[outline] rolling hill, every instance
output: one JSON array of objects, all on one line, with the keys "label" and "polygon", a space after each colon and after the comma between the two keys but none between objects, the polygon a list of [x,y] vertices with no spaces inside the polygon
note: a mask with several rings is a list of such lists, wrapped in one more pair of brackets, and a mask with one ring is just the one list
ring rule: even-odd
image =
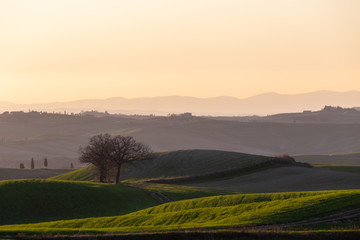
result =
[{"label": "rolling hill", "polygon": [[[155,153],[151,159],[127,165],[121,170],[121,180],[127,179],[138,180],[161,178],[171,178],[182,177],[199,176],[216,173],[226,173],[251,167],[256,167],[259,165],[269,162],[270,158],[265,156],[253,155],[234,152],[230,152],[213,150],[181,150],[168,152]],[[52,177],[51,179],[58,180],[87,181],[96,179],[96,174],[93,167],[89,167]]]},{"label": "rolling hill", "polygon": [[133,167],[129,164],[124,170],[122,179],[134,178],[139,179],[188,176],[201,175],[211,173],[218,171],[226,171],[234,169],[239,169],[259,164],[267,161],[270,159],[264,156],[254,155],[233,152],[210,150],[180,150],[170,152],[156,153],[153,159],[145,161],[140,161]]},{"label": "rolling hill", "polygon": [[139,189],[123,186],[85,182],[54,181],[46,180],[10,180],[8,181],[0,181],[0,225],[9,224],[31,223],[38,222],[79,218],[121,215],[159,204],[150,195]]},{"label": "rolling hill", "polygon": [[[312,168],[305,164],[297,163],[290,158],[276,158],[232,152],[209,150],[183,150],[169,152],[155,153],[154,158],[123,167],[122,178],[130,186],[85,182],[97,178],[93,168],[89,167],[62,174],[49,180],[22,180],[0,181],[0,235],[31,234],[47,233],[56,234],[92,233],[96,234],[177,230],[198,228],[215,229],[225,229],[250,225],[257,229],[266,229],[275,224],[285,227],[303,227],[316,225],[325,230],[335,222],[346,220],[348,224],[356,223],[360,216],[360,190],[351,190],[359,188],[360,174],[339,172],[321,168]],[[332,190],[330,191],[308,191],[310,190]],[[164,205],[161,197],[166,198]],[[245,191],[249,194],[237,194]],[[54,179],[73,180],[61,181]]]},{"label": "rolling hill", "polygon": [[183,118],[179,117],[156,117],[138,118],[134,116],[121,116],[113,115],[100,117],[83,115],[79,116],[71,115],[34,113],[0,114],[0,167],[18,168],[20,163],[24,163],[26,168],[30,167],[31,158],[35,158],[35,167],[43,166],[43,159],[47,156],[49,163],[49,168],[68,168],[72,162],[78,168],[78,150],[80,146],[85,146],[91,136],[101,133],[107,133],[133,136],[137,140],[149,145],[157,152],[163,152],[181,149],[210,149],[272,156],[286,153],[294,155],[334,154],[339,153],[360,152],[360,136],[354,133],[360,131],[360,123],[311,123],[247,122],[209,119],[200,117]]},{"label": "rolling hill", "polygon": [[4,168],[0,168],[0,182],[1,180],[22,179],[45,179],[73,171],[75,169],[22,169]]},{"label": "rolling hill", "polygon": [[311,111],[309,110],[300,112],[290,113],[283,113],[271,115],[263,116],[233,116],[211,117],[207,117],[212,119],[233,121],[252,122],[262,122],[285,123],[294,123],[323,124],[353,124],[360,123],[360,111],[353,108],[347,108],[328,106],[326,106],[319,111]]},{"label": "rolling hill", "polygon": [[[320,168],[310,168],[306,165],[299,164],[289,161],[277,162],[268,157],[230,152],[207,150],[183,150],[163,153],[158,153],[155,158],[145,161],[141,161],[134,165],[129,165],[123,168],[121,174],[121,179],[129,183],[136,181],[141,182],[169,184],[184,185],[190,187],[200,187],[220,191],[255,192],[311,191],[316,190],[356,189],[360,187],[360,174],[341,172]],[[96,176],[93,168],[85,168],[79,170],[54,177],[51,179],[66,180],[95,180]],[[166,196],[166,191],[162,191],[160,187],[156,187],[158,191],[163,192]],[[174,193],[171,189],[170,194]]]},{"label": "rolling hill", "polygon": [[96,181],[96,171],[94,167],[90,166],[88,166],[74,171],[62,174],[57,175],[50,178],[48,179],[51,180],[57,180],[76,181]]},{"label": "rolling hill", "polygon": [[297,191],[331,190],[352,189],[360,189],[360,174],[335,171],[327,169],[319,168],[284,167],[280,168],[273,168],[242,175],[225,178],[212,179],[210,178],[199,181],[187,182],[183,185],[190,186],[205,187],[209,188],[227,190],[242,192],[274,192]]},{"label": "rolling hill", "polygon": [[[283,193],[269,194],[243,194],[219,196],[180,201],[164,204],[135,212],[121,216],[79,219],[63,221],[48,222],[35,224],[21,225],[10,225],[0,226],[0,233],[15,233],[20,231],[24,233],[48,232],[53,233],[84,233],[129,232],[171,230],[201,228],[226,228],[252,224],[258,225],[277,224],[286,224],[299,222],[299,226],[305,226],[312,223],[312,218],[326,216],[327,221],[331,220],[331,216],[335,213],[344,212],[344,215],[333,215],[333,220],[338,220],[347,217],[345,213],[347,209],[353,209],[352,216],[355,220],[359,217],[360,199],[360,194],[359,190],[354,190],[350,191],[334,191],[312,192]],[[352,220],[348,216],[347,220]]]},{"label": "rolling hill", "polygon": [[79,116],[48,114],[25,113],[17,114],[0,115],[0,167],[7,167],[18,168],[20,163],[24,163],[26,168],[29,168],[31,158],[35,158],[35,167],[43,166],[43,160],[46,155],[49,162],[49,168],[69,168],[71,161],[78,168],[78,148],[87,144],[90,137],[96,134],[103,133],[130,135],[142,142],[149,145],[157,152],[163,152],[181,149],[209,149],[247,153],[259,155],[277,155],[285,153],[292,155],[329,154],[355,152],[360,152],[360,136],[353,133],[360,132],[360,124],[316,123],[294,123],[250,122],[228,121],[194,117],[188,119],[165,117],[155,117],[143,119],[138,119],[129,117],[113,116],[98,117],[90,116]]}]

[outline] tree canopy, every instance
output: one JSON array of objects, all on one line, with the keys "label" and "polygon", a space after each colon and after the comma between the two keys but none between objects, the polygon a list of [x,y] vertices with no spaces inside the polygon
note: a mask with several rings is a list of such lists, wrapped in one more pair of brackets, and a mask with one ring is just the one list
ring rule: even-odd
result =
[{"label": "tree canopy", "polygon": [[112,135],[105,133],[107,134],[101,134],[91,137],[87,146],[83,148],[80,148],[80,162],[93,164],[96,168],[98,172],[99,180],[101,182],[110,181],[110,175],[109,173],[111,169],[116,169],[115,181],[118,185],[119,181],[121,168],[123,164],[135,161],[149,157],[151,154],[151,149],[146,145],[140,142],[136,141],[133,137],[129,136],[123,136],[119,135],[115,136],[110,136]]}]

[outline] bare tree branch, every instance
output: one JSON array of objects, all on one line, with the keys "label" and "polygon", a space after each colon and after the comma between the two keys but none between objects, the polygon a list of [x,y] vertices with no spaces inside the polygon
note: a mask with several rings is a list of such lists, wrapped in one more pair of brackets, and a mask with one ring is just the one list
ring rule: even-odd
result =
[{"label": "bare tree branch", "polygon": [[103,182],[105,181],[109,181],[109,171],[115,167],[116,173],[116,177],[115,181],[118,185],[119,181],[121,168],[123,164],[128,163],[132,163],[141,159],[149,158],[151,156],[152,152],[149,146],[136,141],[133,137],[129,136],[124,136],[118,135],[113,137],[109,134],[101,134],[90,138],[88,146],[79,149],[80,157],[80,162],[85,163],[89,163],[94,165],[98,171],[99,181]]}]

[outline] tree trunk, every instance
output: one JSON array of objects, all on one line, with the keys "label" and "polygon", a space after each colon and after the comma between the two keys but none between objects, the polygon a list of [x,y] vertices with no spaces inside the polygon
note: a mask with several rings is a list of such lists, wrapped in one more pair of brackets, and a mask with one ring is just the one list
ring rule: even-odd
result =
[{"label": "tree trunk", "polygon": [[116,184],[119,184],[119,179],[120,175],[121,165],[118,165],[117,167],[116,180]]},{"label": "tree trunk", "polygon": [[103,169],[99,168],[101,169],[97,169],[98,172],[99,182],[105,182],[106,180],[106,176]]},{"label": "tree trunk", "polygon": [[99,182],[104,182],[104,177],[102,173],[100,171],[99,176]]}]

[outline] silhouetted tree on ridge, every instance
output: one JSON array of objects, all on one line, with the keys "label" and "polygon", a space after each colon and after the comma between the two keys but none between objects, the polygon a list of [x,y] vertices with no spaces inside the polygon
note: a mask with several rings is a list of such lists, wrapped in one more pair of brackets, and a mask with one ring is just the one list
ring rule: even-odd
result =
[{"label": "silhouetted tree on ridge", "polygon": [[110,178],[109,173],[110,170],[115,168],[116,171],[115,182],[117,185],[119,183],[120,173],[122,165],[126,163],[132,162],[149,157],[152,153],[149,147],[146,145],[136,141],[133,137],[127,136],[123,136],[119,135],[112,137],[109,133],[96,135],[90,138],[88,146],[79,149],[80,155],[80,162],[85,163],[89,163],[95,166],[98,173],[99,181],[102,182],[109,181]]},{"label": "silhouetted tree on ridge", "polygon": [[85,163],[89,163],[95,166],[98,174],[98,178],[100,182],[104,182],[109,180],[108,173],[112,166],[111,164],[110,157],[112,150],[112,138],[110,134],[100,134],[90,138],[89,143],[85,148],[80,147],[79,151],[80,155],[80,162]]},{"label": "silhouetted tree on ridge", "polygon": [[123,136],[120,135],[113,137],[113,143],[114,151],[111,156],[111,163],[115,165],[116,171],[115,183],[118,184],[120,175],[121,167],[123,164],[136,161],[142,159],[149,157],[151,155],[151,151],[148,146],[136,141],[133,137],[129,136]]}]

